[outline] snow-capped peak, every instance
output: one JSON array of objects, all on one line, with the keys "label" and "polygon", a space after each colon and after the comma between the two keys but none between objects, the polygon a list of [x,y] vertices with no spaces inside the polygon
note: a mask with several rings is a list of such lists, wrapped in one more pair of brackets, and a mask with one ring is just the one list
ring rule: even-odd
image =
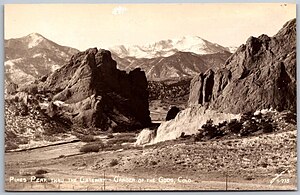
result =
[{"label": "snow-capped peak", "polygon": [[198,36],[182,36],[182,37],[175,39],[162,40],[160,41],[143,45],[132,45],[126,46],[122,45],[116,46],[109,48],[112,52],[116,53],[120,57],[126,57],[147,58],[162,57],[166,57],[170,56],[179,51],[186,52],[192,52],[198,54],[209,54],[218,53],[218,52],[222,53],[229,50],[229,49],[217,44],[208,41]]}]

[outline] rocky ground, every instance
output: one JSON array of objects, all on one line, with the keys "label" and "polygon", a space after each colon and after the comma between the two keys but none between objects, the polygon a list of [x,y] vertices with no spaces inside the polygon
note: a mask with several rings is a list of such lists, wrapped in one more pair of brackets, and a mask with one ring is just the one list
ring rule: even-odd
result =
[{"label": "rocky ground", "polygon": [[[227,177],[227,190],[296,190],[296,130],[295,126],[284,131],[243,138],[214,140],[203,142],[194,142],[189,139],[180,139],[159,143],[155,145],[143,147],[135,147],[130,143],[121,143],[119,148],[111,150],[109,146],[98,152],[92,153],[80,153],[80,148],[85,144],[81,142],[71,143],[58,146],[53,146],[26,151],[7,153],[5,157],[5,190],[78,190],[82,191],[105,190],[226,190],[226,175]],[[114,138],[103,138],[104,143],[116,138],[117,134]],[[26,178],[26,182],[19,181]],[[47,179],[34,179],[39,177]],[[132,138],[137,135],[131,134]]]}]

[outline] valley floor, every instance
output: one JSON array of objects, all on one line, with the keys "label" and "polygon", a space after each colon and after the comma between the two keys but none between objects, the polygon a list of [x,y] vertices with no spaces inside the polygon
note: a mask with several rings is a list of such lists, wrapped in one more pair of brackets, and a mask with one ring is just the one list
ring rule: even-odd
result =
[{"label": "valley floor", "polygon": [[[119,191],[135,190],[139,191],[182,190],[291,190],[297,190],[296,165],[297,160],[296,149],[296,130],[282,132],[278,132],[251,137],[228,140],[219,140],[203,142],[193,142],[189,140],[175,140],[144,147],[131,147],[113,151],[101,151],[97,153],[82,153],[78,151],[84,143],[76,142],[24,151],[5,153],[5,190],[10,191]],[[38,169],[47,171],[43,176],[35,174]]]}]

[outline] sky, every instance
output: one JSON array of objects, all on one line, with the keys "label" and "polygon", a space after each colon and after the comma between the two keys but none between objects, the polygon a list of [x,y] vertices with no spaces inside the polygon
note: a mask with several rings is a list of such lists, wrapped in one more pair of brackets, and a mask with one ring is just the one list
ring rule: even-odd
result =
[{"label": "sky", "polygon": [[135,44],[140,45],[168,39],[178,38],[184,36],[198,36],[211,42],[219,44],[223,46],[238,46],[244,43],[251,35],[256,37],[262,34],[266,34],[272,36],[289,20],[296,17],[296,4],[267,3],[229,4],[194,3],[196,4],[6,4],[4,10],[4,33],[5,39],[18,38],[36,32],[53,41],[61,45],[74,47],[80,50],[84,50],[91,47],[106,48],[116,45],[131,45]]}]

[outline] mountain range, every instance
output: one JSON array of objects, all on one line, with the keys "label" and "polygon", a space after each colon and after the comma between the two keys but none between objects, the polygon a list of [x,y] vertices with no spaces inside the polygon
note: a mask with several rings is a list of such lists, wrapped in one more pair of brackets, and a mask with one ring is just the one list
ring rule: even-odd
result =
[{"label": "mountain range", "polygon": [[5,70],[6,78],[11,81],[15,83],[22,83],[34,80],[36,78],[50,73],[56,70],[64,65],[71,57],[73,55],[79,52],[78,50],[70,47],[62,46],[48,39],[37,33],[33,33],[26,36],[20,38],[12,39],[5,40]]},{"label": "mountain range", "polygon": [[126,57],[145,58],[170,57],[169,56],[173,55],[178,52],[190,52],[201,55],[207,54],[222,53],[227,51],[233,53],[236,48],[234,47],[224,47],[215,43],[212,43],[198,36],[184,36],[177,39],[173,39],[163,40],[153,43],[142,45],[128,45],[130,46],[119,45],[109,48],[110,51],[114,53],[118,56],[122,58]]},{"label": "mountain range", "polygon": [[146,74],[148,80],[162,80],[183,78],[191,78],[199,73],[204,72],[210,68],[215,69],[222,65],[231,54],[230,52],[225,51],[221,53],[206,54],[202,55],[197,54],[190,52],[183,52],[179,51],[172,55],[167,57],[145,58],[126,57],[122,58],[118,57],[116,54],[112,54],[113,59],[117,61],[119,70],[120,69],[128,71],[132,70],[137,67],[140,67]]},{"label": "mountain range", "polygon": [[[232,48],[228,48],[215,44],[196,36],[187,36],[179,39],[168,40],[164,40],[151,44],[139,46],[138,45],[125,47],[126,46],[117,46],[110,48],[112,54],[112,58],[117,61],[117,65],[119,69],[129,71],[139,67],[146,72],[147,80],[164,80],[172,78],[192,77],[210,68],[214,69],[224,63],[227,58],[231,55]],[[37,33],[33,33],[20,38],[5,40],[5,71],[7,79],[17,84],[32,81],[37,78],[53,72],[67,63],[70,58],[75,54],[79,52],[79,50],[69,47],[59,45]]]}]

